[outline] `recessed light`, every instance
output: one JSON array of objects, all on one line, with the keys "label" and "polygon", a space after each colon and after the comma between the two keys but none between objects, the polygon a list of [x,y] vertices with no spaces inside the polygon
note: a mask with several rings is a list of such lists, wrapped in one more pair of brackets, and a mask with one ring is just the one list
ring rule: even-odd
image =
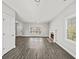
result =
[{"label": "recessed light", "polygon": [[40,0],[35,0],[35,2],[40,2]]},{"label": "recessed light", "polygon": [[63,0],[65,1],[67,0]]}]

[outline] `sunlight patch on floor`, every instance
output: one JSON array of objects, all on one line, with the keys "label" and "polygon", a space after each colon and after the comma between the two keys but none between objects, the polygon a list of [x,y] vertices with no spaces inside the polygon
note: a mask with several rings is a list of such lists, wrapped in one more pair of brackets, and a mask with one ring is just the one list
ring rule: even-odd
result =
[{"label": "sunlight patch on floor", "polygon": [[29,41],[29,46],[30,48],[34,48],[39,49],[37,48],[42,48],[43,44],[43,39],[41,38],[30,38]]}]

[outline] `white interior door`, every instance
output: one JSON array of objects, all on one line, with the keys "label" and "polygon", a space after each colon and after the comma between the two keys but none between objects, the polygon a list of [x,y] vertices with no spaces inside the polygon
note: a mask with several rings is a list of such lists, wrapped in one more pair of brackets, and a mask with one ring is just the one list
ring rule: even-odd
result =
[{"label": "white interior door", "polygon": [[3,45],[3,49],[2,49],[3,51],[2,55],[3,53],[3,55],[15,46],[15,30],[14,19],[12,17],[8,15],[3,13],[3,40],[2,41]]},{"label": "white interior door", "polygon": [[17,27],[16,25],[17,29],[16,28],[17,31],[17,36],[22,36],[23,27],[21,23],[17,23]]},{"label": "white interior door", "polygon": [[3,14],[3,54],[6,53],[8,46],[7,48],[8,43],[9,42],[7,42],[10,36],[9,37],[10,31],[10,26],[9,21],[9,17],[6,16],[8,15]]}]

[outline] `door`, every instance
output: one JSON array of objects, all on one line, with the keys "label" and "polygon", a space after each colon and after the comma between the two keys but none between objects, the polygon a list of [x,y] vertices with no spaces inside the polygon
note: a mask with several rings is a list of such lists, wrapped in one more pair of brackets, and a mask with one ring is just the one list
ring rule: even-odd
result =
[{"label": "door", "polygon": [[3,13],[2,17],[3,15],[3,20],[2,18],[3,22],[2,25],[3,23],[3,29],[2,27],[3,31],[3,34],[2,32],[3,36],[1,37],[3,37],[2,44],[3,45],[2,49],[2,53],[3,55],[7,52],[14,47],[15,43],[14,40],[15,42],[15,27],[14,22],[15,24],[14,19],[14,18],[8,15]]},{"label": "door", "polygon": [[3,54],[6,53],[8,46],[7,48],[8,43],[9,42],[7,42],[10,36],[9,33],[10,35],[10,28],[9,17],[6,16],[8,15],[3,14],[3,41],[2,39],[3,47]]}]

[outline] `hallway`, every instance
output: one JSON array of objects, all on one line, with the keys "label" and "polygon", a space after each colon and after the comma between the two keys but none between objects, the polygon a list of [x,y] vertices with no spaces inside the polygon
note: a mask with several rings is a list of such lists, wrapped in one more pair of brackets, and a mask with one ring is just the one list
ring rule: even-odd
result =
[{"label": "hallway", "polygon": [[66,52],[55,43],[50,43],[46,40],[49,38],[31,38],[21,37],[17,37],[16,40],[16,48],[13,49],[3,56],[3,59],[76,59],[74,58]]}]

